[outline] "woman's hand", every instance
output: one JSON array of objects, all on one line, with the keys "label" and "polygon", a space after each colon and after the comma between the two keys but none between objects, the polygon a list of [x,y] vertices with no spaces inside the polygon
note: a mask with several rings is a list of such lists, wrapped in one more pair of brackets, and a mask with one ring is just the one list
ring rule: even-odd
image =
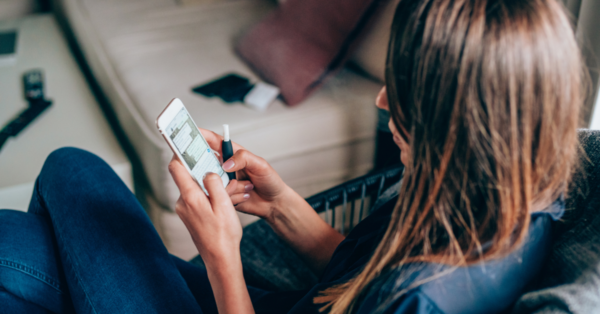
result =
[{"label": "woman's hand", "polygon": [[243,195],[244,185],[238,185],[235,180],[225,189],[219,175],[212,173],[207,174],[203,180],[204,185],[209,195],[208,197],[201,189],[178,159],[174,157],[169,165],[169,170],[180,191],[181,195],[175,206],[176,212],[187,227],[200,254],[206,266],[208,276],[216,301],[219,313],[254,313],[243,275],[240,251],[240,243],[242,235],[242,228],[231,199],[239,194]]},{"label": "woman's hand", "polygon": [[[321,219],[311,206],[299,195],[287,186],[271,166],[263,159],[245,150],[239,145],[232,143],[234,155],[223,164],[223,169],[228,172],[236,172],[238,178],[244,180],[248,179],[253,185],[254,189],[248,193],[250,198],[234,206],[237,210],[264,218],[278,235],[291,246],[318,275],[324,270],[337,246],[345,238]],[[222,137],[213,132],[200,129],[204,137],[212,148],[221,151]]]},{"label": "woman's hand", "polygon": [[205,194],[178,159],[174,156],[169,165],[169,170],[180,191],[181,195],[176,203],[175,210],[188,229],[205,263],[218,262],[239,255],[239,245],[242,234],[242,228],[231,199],[239,196],[243,186],[238,185],[236,181],[232,181],[232,185],[228,186],[229,192],[225,189],[219,175],[212,173],[207,174],[203,181],[209,196]]},{"label": "woman's hand", "polygon": [[[241,199],[239,194],[232,198],[235,208],[240,211],[270,220],[274,208],[279,206],[282,200],[290,201],[290,197],[297,196],[283,181],[273,168],[262,158],[251,153],[235,143],[232,143],[234,155],[223,164],[223,169],[228,172],[236,172],[236,176],[240,181],[240,185],[251,186],[245,190],[244,197]],[[219,135],[211,131],[200,129],[211,148],[221,152],[222,141],[224,139]],[[238,187],[237,190],[242,189]]]}]

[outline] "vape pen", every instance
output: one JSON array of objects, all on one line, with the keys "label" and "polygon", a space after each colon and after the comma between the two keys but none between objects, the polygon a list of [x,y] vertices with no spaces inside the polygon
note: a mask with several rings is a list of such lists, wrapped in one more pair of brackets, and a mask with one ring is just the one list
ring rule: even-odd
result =
[{"label": "vape pen", "polygon": [[[228,123],[223,125],[224,135],[223,133],[224,138],[222,144],[222,155],[224,163],[226,161],[233,156],[233,150],[231,141],[230,140]],[[229,172],[231,173],[227,173],[230,180],[236,179],[236,175],[235,172]]]}]

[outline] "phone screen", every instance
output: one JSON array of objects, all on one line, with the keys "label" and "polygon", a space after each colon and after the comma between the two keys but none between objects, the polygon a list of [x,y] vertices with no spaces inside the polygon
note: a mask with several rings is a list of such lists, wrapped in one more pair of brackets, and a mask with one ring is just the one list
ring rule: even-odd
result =
[{"label": "phone screen", "polygon": [[185,108],[182,108],[177,114],[174,119],[170,122],[165,131],[178,151],[183,160],[191,170],[191,174],[202,187],[202,181],[204,174],[208,172],[213,172],[222,177],[225,173],[193,121]]}]

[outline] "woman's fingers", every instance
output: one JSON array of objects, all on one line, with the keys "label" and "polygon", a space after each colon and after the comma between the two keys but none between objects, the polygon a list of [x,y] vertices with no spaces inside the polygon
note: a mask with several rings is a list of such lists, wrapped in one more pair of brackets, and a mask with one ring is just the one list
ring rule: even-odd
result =
[{"label": "woman's fingers", "polygon": [[235,194],[230,196],[232,203],[237,206],[237,205],[242,203],[246,201],[250,198],[250,193],[238,193],[240,194]]},{"label": "woman's fingers", "polygon": [[244,181],[246,181],[251,182],[247,180],[249,180],[249,176],[243,170],[241,171],[235,171],[237,180]]},{"label": "woman's fingers", "polygon": [[209,196],[209,200],[214,212],[222,207],[220,206],[226,206],[232,203],[230,196],[226,190],[223,186],[222,180],[220,176],[214,173],[207,173],[203,181]]},{"label": "woman's fingers", "polygon": [[175,207],[175,211],[187,227],[188,220],[187,218],[187,214],[189,210],[188,206],[186,204],[183,200],[181,196],[180,196],[176,202]]},{"label": "woman's fingers", "polygon": [[205,205],[208,201],[205,195],[199,186],[176,156],[175,155],[169,164],[168,168],[181,194],[181,197],[184,202],[189,205]]},{"label": "woman's fingers", "polygon": [[254,186],[250,181],[244,180],[232,180],[228,185],[226,188],[227,193],[231,196],[235,194],[251,192],[254,188]]}]

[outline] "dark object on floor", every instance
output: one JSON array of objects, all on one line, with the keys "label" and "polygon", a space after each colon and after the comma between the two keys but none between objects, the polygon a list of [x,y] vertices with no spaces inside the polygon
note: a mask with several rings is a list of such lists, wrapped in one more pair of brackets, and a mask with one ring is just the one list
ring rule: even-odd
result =
[{"label": "dark object on floor", "polygon": [[245,95],[251,90],[253,86],[247,78],[231,73],[203,85],[193,88],[193,91],[207,97],[218,97],[228,103],[239,102],[243,102]]},{"label": "dark object on floor", "polygon": [[52,101],[46,100],[45,101],[43,89],[43,73],[39,70],[33,70],[23,74],[24,94],[26,99],[27,99],[29,106],[5,126],[0,132],[0,150],[9,137],[15,137],[26,127],[33,121],[52,104]]}]

